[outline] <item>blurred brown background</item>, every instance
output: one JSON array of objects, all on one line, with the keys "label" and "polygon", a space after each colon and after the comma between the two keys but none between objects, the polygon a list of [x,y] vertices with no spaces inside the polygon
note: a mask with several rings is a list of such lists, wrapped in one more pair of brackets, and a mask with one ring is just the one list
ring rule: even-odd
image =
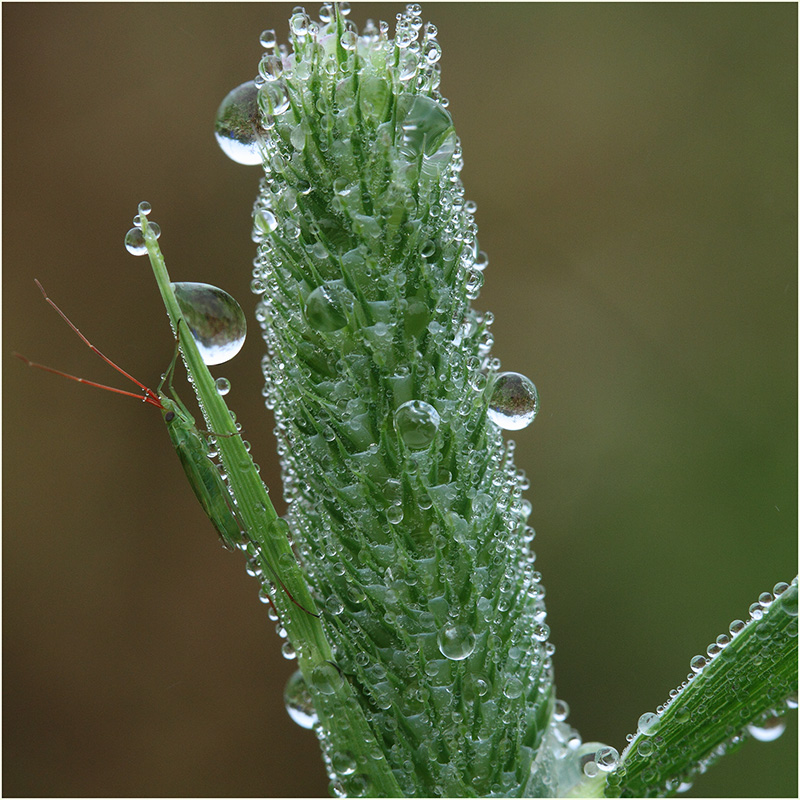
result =
[{"label": "blurred brown background", "polygon": [[[496,314],[496,356],[537,383],[543,408],[532,428],[518,433],[518,462],[531,476],[538,561],[547,589],[558,690],[584,738],[623,747],[641,712],[654,709],[687,674],[690,662],[765,590],[795,574],[797,559],[796,5],[792,4],[430,4],[423,15],[438,26],[444,51],[442,87],[463,143],[467,197],[477,202],[481,241],[491,260],[479,306]],[[315,737],[288,720],[281,693],[291,671],[242,559],[223,552],[186,483],[157,413],[148,407],[23,368],[11,351],[102,382],[117,380],[40,299],[34,276],[99,347],[147,384],[155,385],[174,346],[148,264],[127,254],[121,243],[140,199],[151,201],[173,278],[214,282],[236,295],[252,315],[250,216],[259,170],[235,165],[220,153],[211,134],[215,108],[229,89],[255,75],[261,29],[275,27],[286,40],[289,4],[91,4],[5,4],[3,8],[4,214],[4,795],[311,796],[328,794]],[[796,718],[776,744],[750,743],[695,783],[694,796],[796,796]],[[263,348],[254,322],[242,356],[216,371],[233,382],[230,397],[277,501],[280,493],[271,417],[262,406],[259,362]],[[355,4],[352,19],[393,19],[399,4]]]}]

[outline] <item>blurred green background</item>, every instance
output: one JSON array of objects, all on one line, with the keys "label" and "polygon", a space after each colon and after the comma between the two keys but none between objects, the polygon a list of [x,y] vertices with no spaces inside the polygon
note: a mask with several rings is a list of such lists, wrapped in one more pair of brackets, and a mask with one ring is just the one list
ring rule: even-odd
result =
[{"label": "blurred green background", "polygon": [[[422,11],[440,29],[443,87],[464,148],[466,197],[477,201],[481,244],[491,261],[478,307],[495,312],[495,352],[506,368],[528,374],[539,387],[542,411],[532,427],[517,434],[519,463],[530,475],[537,554],[547,591],[558,690],[584,738],[623,747],[641,712],[654,709],[689,672],[689,661],[778,580],[790,580],[797,568],[797,7],[793,4],[430,4]],[[242,559],[222,551],[183,477],[158,414],[148,407],[25,369],[11,351],[102,382],[116,379],[41,300],[34,276],[97,345],[145,383],[156,384],[174,348],[147,261],[129,256],[121,244],[139,200],[151,201],[173,279],[209,281],[235,294],[252,315],[250,216],[259,170],[235,165],[219,152],[211,132],[215,109],[228,90],[256,74],[260,30],[273,26],[285,42],[290,4],[3,4],[4,236],[4,795],[313,796],[328,794],[314,734],[294,726],[284,711],[281,690],[295,666],[286,660]],[[797,796],[795,718],[776,744],[750,743],[697,781],[693,796]],[[270,413],[263,409],[259,363],[263,349],[255,323],[241,357],[215,371],[233,382],[229,397],[277,501],[281,495]],[[400,5],[363,3],[351,12],[360,27],[368,17],[393,21]]]}]

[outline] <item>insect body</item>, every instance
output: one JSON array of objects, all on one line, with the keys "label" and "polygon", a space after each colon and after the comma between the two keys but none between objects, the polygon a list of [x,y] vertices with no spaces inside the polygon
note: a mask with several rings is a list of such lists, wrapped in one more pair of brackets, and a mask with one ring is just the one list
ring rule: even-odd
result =
[{"label": "insect body", "polygon": [[[225,547],[232,550],[250,541],[236,511],[236,502],[216,466],[209,457],[211,452],[209,437],[215,435],[227,436],[232,434],[211,434],[198,429],[192,416],[172,388],[172,377],[179,352],[177,345],[173,358],[156,391],[150,389],[113,362],[91,343],[48,296],[37,279],[37,285],[45,299],[90,349],[122,375],[139,387],[141,394],[90,381],[32,361],[17,353],[14,354],[28,365],[79,382],[119,394],[133,397],[160,409],[170,437],[188,480],[200,504],[216,529]],[[261,556],[260,561],[267,570],[275,584],[281,587],[291,601],[311,616],[318,616],[297,602],[270,564]],[[163,389],[165,383],[173,396],[167,396]]]}]

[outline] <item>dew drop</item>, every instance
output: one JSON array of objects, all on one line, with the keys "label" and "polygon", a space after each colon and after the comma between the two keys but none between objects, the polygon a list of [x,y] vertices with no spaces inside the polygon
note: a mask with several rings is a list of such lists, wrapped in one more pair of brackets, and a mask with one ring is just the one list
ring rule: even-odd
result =
[{"label": "dew drop", "polygon": [[644,736],[653,736],[659,729],[661,722],[659,715],[652,712],[646,712],[640,716],[637,727],[638,733]]},{"label": "dew drop", "polygon": [[342,329],[347,325],[347,315],[353,308],[355,298],[349,290],[338,282],[327,282],[314,289],[307,297],[305,309],[305,315],[309,325],[320,332],[330,332]]},{"label": "dew drop", "polygon": [[258,89],[253,80],[240,85],[227,94],[218,108],[215,123],[215,137],[220,147],[227,156],[237,163],[245,165],[256,165],[262,163],[258,137],[266,134],[261,124],[261,117],[258,101]]},{"label": "dew drop", "polygon": [[794,617],[798,617],[798,589],[796,584],[793,584],[781,593],[780,597],[782,610],[788,615]]},{"label": "dew drop", "polygon": [[455,135],[451,116],[441,105],[432,98],[422,95],[404,94],[398,96],[397,107],[397,117],[400,122],[400,135],[399,149],[404,158],[413,162],[423,155],[437,162],[443,163],[449,160],[455,150]]},{"label": "dew drop", "polygon": [[539,404],[538,395],[535,385],[526,376],[513,372],[506,372],[498,376],[493,389],[488,411],[489,418],[500,427],[507,430],[517,430],[527,427],[533,420],[538,412]]},{"label": "dew drop", "polygon": [[553,720],[563,722],[569,717],[569,706],[564,700],[556,699],[553,710]]},{"label": "dew drop", "polygon": [[354,773],[356,769],[356,760],[350,752],[346,751],[342,751],[333,754],[331,761],[334,770],[338,776],[348,775]]},{"label": "dew drop", "polygon": [[246,335],[246,321],[244,313],[236,300],[228,293],[209,284],[188,282],[176,282],[171,284],[185,320],[197,345],[202,358],[207,365],[221,364],[233,358],[242,348]]},{"label": "dew drop", "polygon": [[292,720],[303,728],[311,730],[318,721],[318,717],[308,688],[301,672],[297,670],[288,680],[284,692],[284,700],[287,711]]},{"label": "dew drop", "polygon": [[750,735],[757,740],[763,742],[769,742],[777,740],[783,733],[786,728],[786,722],[784,718],[780,717],[772,717],[763,722],[747,724],[747,730]]},{"label": "dew drop", "polygon": [[475,634],[469,626],[461,624],[443,627],[438,633],[437,640],[440,652],[447,658],[456,661],[464,660],[471,655],[475,648],[476,642]]},{"label": "dew drop", "polygon": [[440,425],[440,417],[437,411],[432,405],[420,400],[410,400],[399,406],[394,414],[394,423],[398,434],[407,448],[414,451],[427,449],[434,440]]},{"label": "dew drop", "polygon": [[691,668],[694,673],[699,673],[707,663],[707,659],[701,655],[697,655],[691,659],[690,664]]},{"label": "dew drop", "polygon": [[523,684],[517,677],[511,677],[504,686],[503,691],[504,696],[509,699],[515,699],[521,697],[523,690]]},{"label": "dew drop", "polygon": [[615,748],[608,746],[604,746],[597,751],[595,757],[595,761],[599,769],[605,772],[610,772],[615,768],[619,761],[619,753]]},{"label": "dew drop", "polygon": [[344,684],[344,680],[339,670],[332,664],[327,662],[316,666],[312,671],[311,676],[311,683],[313,688],[321,694],[326,695],[331,695],[337,692]]},{"label": "dew drop", "polygon": [[124,243],[126,248],[132,255],[139,256],[145,255],[147,251],[144,235],[141,229],[135,227],[126,232]]}]

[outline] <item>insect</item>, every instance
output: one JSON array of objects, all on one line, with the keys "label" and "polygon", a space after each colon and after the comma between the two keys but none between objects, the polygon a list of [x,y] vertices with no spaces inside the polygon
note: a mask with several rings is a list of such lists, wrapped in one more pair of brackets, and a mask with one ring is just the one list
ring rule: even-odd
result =
[{"label": "insect", "polygon": [[[140,388],[142,394],[87,380],[30,360],[18,353],[13,354],[28,365],[90,386],[135,398],[160,409],[171,440],[189,482],[198,500],[217,531],[224,546],[232,551],[249,541],[235,509],[235,503],[216,466],[209,457],[211,446],[207,438],[215,434],[198,430],[193,417],[177,395],[172,385],[172,379],[179,351],[178,345],[172,360],[156,391],[147,387],[106,356],[90,342],[46,293],[39,281],[34,280],[46,301],[93,352],[123,376]],[[291,601],[309,614],[317,616],[298,603],[268,563],[263,560],[275,581],[284,590]],[[167,396],[164,390],[165,384],[172,396]]]}]

